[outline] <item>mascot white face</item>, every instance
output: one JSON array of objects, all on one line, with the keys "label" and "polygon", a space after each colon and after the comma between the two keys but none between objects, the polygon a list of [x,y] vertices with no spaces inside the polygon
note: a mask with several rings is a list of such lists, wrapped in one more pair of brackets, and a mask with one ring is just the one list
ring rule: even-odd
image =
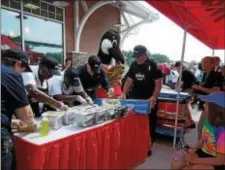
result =
[{"label": "mascot white face", "polygon": [[113,58],[115,59],[117,63],[122,63],[123,65],[125,61],[123,56],[119,47],[120,43],[120,37],[119,32],[112,30],[108,30],[103,36],[101,40],[100,47],[98,55],[100,58],[103,64],[105,64],[109,65],[111,61],[112,57]]},{"label": "mascot white face", "polygon": [[116,48],[118,45],[118,43],[114,35],[112,38],[112,40],[108,39],[104,39],[101,44],[101,49],[103,53],[109,55],[109,49],[112,48]]}]

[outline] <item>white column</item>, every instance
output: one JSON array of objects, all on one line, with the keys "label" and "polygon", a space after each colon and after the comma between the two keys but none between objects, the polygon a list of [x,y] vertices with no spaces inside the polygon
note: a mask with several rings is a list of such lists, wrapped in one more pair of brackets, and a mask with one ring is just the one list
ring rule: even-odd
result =
[{"label": "white column", "polygon": [[112,4],[114,2],[112,1],[99,1],[90,8],[89,9],[88,11],[84,16],[81,21],[78,29],[76,34],[75,45],[75,51],[79,52],[80,50],[80,41],[83,28],[88,19],[91,15],[93,13],[99,8],[103,6],[108,4]]},{"label": "white column", "polygon": [[[74,41],[76,41],[77,32],[79,27],[79,1],[77,0],[78,1],[74,1],[74,16],[75,20],[74,25]],[[74,50],[76,50],[76,43],[74,43]]]},{"label": "white column", "polygon": [[65,64],[66,54],[66,44],[67,46],[66,41],[66,26],[65,11],[65,7],[63,10],[63,52],[64,56],[63,60],[63,64]]}]

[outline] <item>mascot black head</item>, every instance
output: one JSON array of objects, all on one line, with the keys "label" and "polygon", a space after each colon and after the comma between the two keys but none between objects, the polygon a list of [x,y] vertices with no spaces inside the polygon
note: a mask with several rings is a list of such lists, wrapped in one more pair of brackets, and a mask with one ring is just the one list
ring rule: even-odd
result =
[{"label": "mascot black head", "polygon": [[124,58],[120,49],[120,35],[118,31],[114,30],[108,30],[103,36],[101,40],[100,46],[98,54],[99,58],[100,57],[102,64],[110,65],[111,63],[112,58],[114,58],[117,64],[124,64],[125,62]]}]

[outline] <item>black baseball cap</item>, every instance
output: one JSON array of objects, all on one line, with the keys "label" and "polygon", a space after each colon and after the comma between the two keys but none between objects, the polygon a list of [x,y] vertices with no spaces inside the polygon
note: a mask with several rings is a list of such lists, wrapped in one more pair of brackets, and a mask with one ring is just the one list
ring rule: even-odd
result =
[{"label": "black baseball cap", "polygon": [[26,72],[32,72],[31,68],[29,66],[29,58],[27,54],[23,51],[16,49],[9,49],[5,50],[2,50],[2,54],[1,56],[4,60],[4,58],[7,59],[11,60],[20,61],[22,64],[23,65],[26,67]]},{"label": "black baseball cap", "polygon": [[78,82],[79,75],[76,69],[72,67],[70,67],[66,69],[64,75],[64,83],[65,81],[68,85],[77,86],[77,82],[79,85],[79,80]]},{"label": "black baseball cap", "polygon": [[60,63],[53,57],[45,57],[41,60],[40,65],[42,65],[48,68],[49,69],[51,69],[53,74],[56,75],[61,75],[59,68],[60,70]]},{"label": "black baseball cap", "polygon": [[146,53],[147,51],[146,47],[142,45],[138,45],[134,47],[132,58],[133,56],[135,58],[140,56]]},{"label": "black baseball cap", "polygon": [[177,61],[174,65],[174,67],[180,67],[181,66],[181,62],[179,61]]},{"label": "black baseball cap", "polygon": [[101,61],[99,57],[97,56],[90,56],[88,60],[88,64],[89,64],[91,68],[94,73],[100,73],[101,69]]}]

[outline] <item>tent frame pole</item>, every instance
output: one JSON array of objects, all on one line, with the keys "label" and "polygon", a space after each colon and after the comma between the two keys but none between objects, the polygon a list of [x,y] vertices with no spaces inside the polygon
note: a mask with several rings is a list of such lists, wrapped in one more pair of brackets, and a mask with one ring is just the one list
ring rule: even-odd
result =
[{"label": "tent frame pole", "polygon": [[179,71],[179,76],[180,74],[179,78],[180,77],[178,81],[177,92],[178,92],[177,96],[176,109],[176,115],[175,122],[174,135],[173,144],[173,148],[175,148],[177,135],[177,129],[178,119],[179,111],[180,95],[180,88],[182,77],[183,64],[184,60],[185,50],[186,44],[187,34],[188,26],[187,26],[184,31],[183,40],[182,50],[181,55],[181,65]]},{"label": "tent frame pole", "polygon": [[216,55],[215,54],[215,50],[213,48],[212,50],[212,56]]}]

